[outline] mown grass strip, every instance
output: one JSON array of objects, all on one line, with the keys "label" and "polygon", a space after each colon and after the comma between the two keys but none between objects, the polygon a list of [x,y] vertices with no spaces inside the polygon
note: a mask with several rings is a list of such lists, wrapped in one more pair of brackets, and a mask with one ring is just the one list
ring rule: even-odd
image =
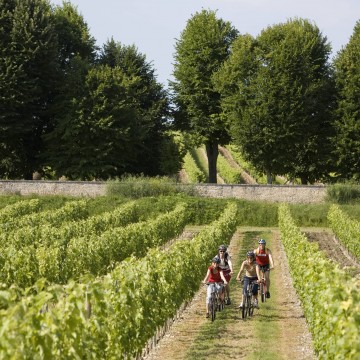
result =
[{"label": "mown grass strip", "polygon": [[[270,292],[272,297],[262,304],[261,302],[259,293],[259,303],[260,309],[255,313],[254,322],[254,327],[255,337],[258,341],[259,346],[255,346],[253,351],[248,358],[250,360],[256,360],[260,359],[265,360],[279,360],[279,354],[273,350],[279,336],[280,330],[278,324],[279,319],[281,319],[281,315],[275,304],[280,302],[279,296],[273,274],[270,275],[271,285]],[[273,247],[273,233],[270,231],[261,231],[257,237],[266,239],[267,243],[266,246],[271,250]]]}]

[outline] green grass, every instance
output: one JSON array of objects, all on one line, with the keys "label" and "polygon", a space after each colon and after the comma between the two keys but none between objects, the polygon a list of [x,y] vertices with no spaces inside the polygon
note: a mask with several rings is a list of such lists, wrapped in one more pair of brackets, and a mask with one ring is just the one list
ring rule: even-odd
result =
[{"label": "green grass", "polygon": [[327,191],[326,200],[329,202],[340,204],[360,204],[360,184],[345,183],[343,184],[339,183],[327,187]]},{"label": "green grass", "polygon": [[202,149],[204,148],[198,148],[190,150],[192,155],[197,165],[206,176],[207,180],[205,181],[208,182],[209,176],[208,166],[207,161],[204,157],[204,155]]},{"label": "green grass", "polygon": [[[274,304],[276,299],[281,295],[277,292],[276,284],[271,275],[272,284],[270,289],[271,299],[265,303],[261,303],[260,294],[259,295],[259,305],[261,310],[256,312],[254,319],[254,327],[255,337],[261,341],[261,347],[255,347],[254,350],[248,358],[250,360],[256,360],[260,359],[271,360],[278,360],[280,355],[276,352],[268,350],[271,349],[275,349],[274,344],[276,344],[280,332],[279,325],[279,320],[281,320],[281,314]],[[270,231],[263,231],[258,233],[257,234],[258,238],[264,238],[267,242],[266,246],[272,250],[272,235]]]}]

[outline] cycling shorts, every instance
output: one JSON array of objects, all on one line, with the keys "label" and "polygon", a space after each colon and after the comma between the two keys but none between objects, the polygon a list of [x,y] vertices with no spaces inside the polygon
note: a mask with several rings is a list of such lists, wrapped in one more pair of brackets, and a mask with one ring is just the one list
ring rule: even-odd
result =
[{"label": "cycling shorts", "polygon": [[256,277],[250,277],[244,276],[243,290],[243,294],[246,295],[246,290],[249,283],[253,282],[252,294],[255,295],[259,294],[258,293],[258,284],[255,282],[259,279]]},{"label": "cycling shorts", "polygon": [[265,272],[270,271],[270,264],[265,264],[267,265],[258,265],[260,270],[260,271],[264,271]]}]

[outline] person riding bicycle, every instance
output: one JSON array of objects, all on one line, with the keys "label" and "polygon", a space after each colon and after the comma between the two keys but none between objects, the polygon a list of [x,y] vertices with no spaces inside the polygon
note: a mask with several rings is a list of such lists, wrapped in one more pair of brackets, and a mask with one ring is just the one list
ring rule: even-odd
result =
[{"label": "person riding bicycle", "polygon": [[270,250],[266,246],[266,242],[263,238],[258,241],[259,245],[258,248],[254,250],[254,251],[256,258],[256,262],[259,266],[260,270],[264,271],[267,288],[266,297],[270,299],[270,269],[274,269],[274,264],[272,254]]},{"label": "person riding bicycle", "polygon": [[[219,295],[223,302],[224,298],[223,286],[227,284],[227,281],[222,270],[219,265],[221,260],[217,257],[214,257],[211,261],[211,265],[209,266],[205,277],[203,281],[204,284],[214,284],[215,288]],[[206,317],[209,317],[209,305],[211,298],[211,286],[208,286],[207,290],[206,307]]]},{"label": "person riding bicycle", "polygon": [[237,275],[236,280],[240,281],[241,277],[241,274],[245,271],[243,291],[242,296],[242,300],[238,308],[243,308],[244,298],[246,294],[247,287],[249,283],[253,282],[253,287],[252,291],[254,302],[254,307],[259,308],[258,303],[258,284],[257,282],[260,277],[260,271],[258,266],[255,260],[255,253],[252,251],[247,251],[247,259],[243,261],[240,269]]},{"label": "person riding bicycle", "polygon": [[227,246],[225,245],[220,245],[218,249],[218,252],[217,257],[219,257],[220,261],[220,268],[221,268],[228,283],[225,287],[225,291],[227,299],[226,305],[230,305],[231,304],[230,293],[230,289],[229,284],[231,277],[233,273],[233,267],[230,255],[227,251]]}]

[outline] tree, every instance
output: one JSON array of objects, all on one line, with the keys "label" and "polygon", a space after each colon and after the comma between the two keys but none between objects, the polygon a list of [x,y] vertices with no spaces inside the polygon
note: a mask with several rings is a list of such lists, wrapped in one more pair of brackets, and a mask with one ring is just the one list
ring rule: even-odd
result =
[{"label": "tree", "polygon": [[97,47],[95,38],[91,36],[89,28],[82,15],[78,12],[77,7],[65,0],[61,6],[55,6],[53,13],[55,29],[57,35],[58,55],[60,66],[65,74],[70,67],[71,70],[71,61],[75,58],[80,58],[91,64],[95,62]]},{"label": "tree", "polygon": [[339,176],[346,179],[360,179],[360,64],[359,60],[360,56],[360,20],[355,25],[353,33],[348,43],[338,54],[334,62],[335,68],[335,76],[338,96],[337,101],[336,126],[336,147],[335,152],[338,158],[338,168]]},{"label": "tree", "polygon": [[135,99],[131,90],[138,78],[131,79],[118,68],[113,69],[105,65],[100,65],[89,70],[81,91],[72,101],[72,105],[52,133],[46,136],[52,155],[50,164],[58,175],[64,175],[71,179],[91,180],[96,179],[106,179],[124,174],[136,155],[136,147],[141,133],[139,129],[139,114],[134,103]]},{"label": "tree", "polygon": [[[139,115],[139,137],[136,147],[137,151],[134,154],[132,163],[128,165],[127,172],[140,174],[141,173],[152,176],[167,173],[167,169],[172,172],[180,170],[181,166],[178,152],[172,138],[167,131],[168,129],[166,122],[169,115],[169,104],[168,95],[161,84],[157,82],[154,69],[151,63],[146,61],[146,56],[140,53],[134,45],[126,46],[111,39],[103,47],[98,60],[100,64],[109,66],[112,68],[119,68],[130,79],[138,79],[132,83],[131,94],[132,92],[133,100]],[[163,166],[165,161],[168,163],[170,159],[174,162],[173,166]]]},{"label": "tree", "polygon": [[1,151],[0,168],[1,177],[31,179],[33,171],[37,169],[39,165],[38,156],[43,147],[41,136],[49,121],[48,106],[51,97],[53,84],[57,71],[57,47],[56,36],[51,16],[51,9],[47,1],[41,0],[1,0],[0,5],[0,106],[0,147]]},{"label": "tree", "polygon": [[53,85],[53,97],[49,107],[49,111],[51,118],[43,135],[45,146],[44,150],[40,155],[41,164],[44,176],[52,176],[54,168],[48,166],[59,162],[59,154],[58,149],[62,148],[62,138],[60,129],[64,129],[64,123],[68,125],[69,117],[69,113],[74,114],[73,109],[73,101],[83,94],[83,89],[89,69],[95,64],[96,50],[95,40],[90,34],[89,29],[82,16],[78,13],[77,8],[68,2],[63,2],[62,6],[56,6],[53,10],[53,20],[56,33],[57,47],[57,61],[58,69],[56,81]]},{"label": "tree", "polygon": [[267,173],[269,184],[273,174],[290,176],[292,178],[300,178],[302,184],[311,183],[328,175],[331,168],[331,139],[333,135],[332,111],[333,101],[333,89],[331,68],[328,62],[330,47],[326,39],[315,25],[304,19],[296,19],[267,28],[255,39],[248,35],[239,37],[233,46],[231,56],[217,76],[219,90],[223,95],[222,105],[231,125],[232,134],[247,160],[251,162],[259,171]]},{"label": "tree", "polygon": [[213,80],[214,74],[229,55],[229,48],[238,33],[230,23],[216,18],[216,12],[203,10],[191,17],[175,46],[174,81],[170,83],[173,93],[174,101],[176,105],[175,118],[175,125],[180,129],[188,131],[196,135],[200,143],[205,143],[209,167],[209,182],[216,183],[216,165],[218,153],[218,144],[226,144],[229,139],[228,133],[222,118],[221,119],[220,94],[214,87]]}]

